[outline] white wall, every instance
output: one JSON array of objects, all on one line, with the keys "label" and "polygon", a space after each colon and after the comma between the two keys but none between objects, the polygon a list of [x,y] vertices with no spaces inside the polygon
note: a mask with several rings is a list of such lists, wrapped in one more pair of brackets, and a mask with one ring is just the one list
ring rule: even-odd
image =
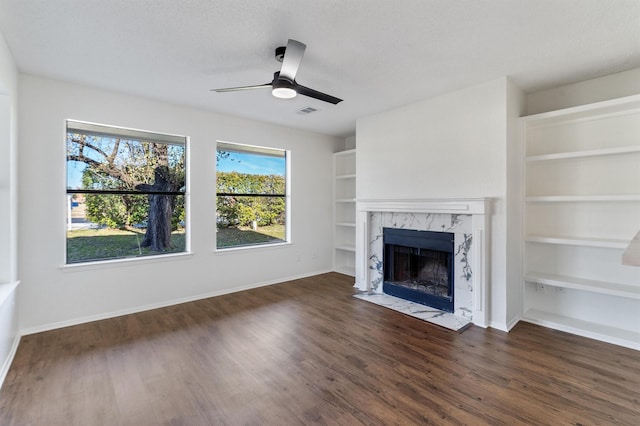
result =
[{"label": "white wall", "polygon": [[345,150],[356,149],[356,135],[352,135],[354,136],[347,137],[345,140]]},{"label": "white wall", "polygon": [[525,95],[520,89],[508,79],[507,83],[506,132],[507,138],[506,151],[507,159],[506,168],[507,228],[506,278],[508,284],[506,288],[506,324],[509,329],[514,326],[523,314],[523,247],[523,188],[524,182],[523,171],[522,144],[520,138],[520,128],[519,117],[523,115],[525,108]]},{"label": "white wall", "polygon": [[[331,270],[331,251],[332,209],[332,153],[341,141],[331,137],[280,127],[47,79],[22,74],[20,78],[20,162],[19,187],[20,191],[19,266],[21,277],[20,323],[23,330],[29,332],[198,297],[205,294],[215,294]],[[159,261],[148,259],[94,267],[84,266],[63,268],[65,243],[65,118],[190,136],[190,181],[191,255],[163,259]],[[292,244],[285,246],[215,253],[215,141],[219,140],[276,147],[291,150]]]},{"label": "white wall", "polygon": [[2,384],[9,367],[19,339],[18,331],[17,298],[16,286],[18,278],[17,265],[17,137],[18,72],[15,63],[2,35],[0,33],[0,385]]},{"label": "white wall", "polygon": [[526,114],[529,115],[607,100],[628,96],[640,93],[640,68],[630,70],[549,89],[527,94],[526,101]]},{"label": "white wall", "polygon": [[[507,135],[507,117],[515,108],[507,106],[507,92],[511,91],[510,103],[519,98],[519,93],[505,77],[496,80],[357,120],[357,142],[358,146],[357,165],[357,199],[471,198],[488,197],[493,198],[491,223],[490,320],[492,326],[505,330],[509,321],[507,317],[507,144],[514,134]],[[508,284],[521,286],[520,280]],[[521,298],[517,304],[521,309]]]},{"label": "white wall", "polygon": [[17,259],[15,250],[17,243],[16,221],[17,215],[16,195],[17,191],[17,117],[18,95],[18,73],[15,63],[2,35],[0,33],[0,283],[13,281],[17,280]]},{"label": "white wall", "polygon": [[14,205],[10,202],[13,195],[11,189],[14,180],[12,174],[14,167],[12,160],[12,154],[15,149],[15,145],[11,135],[12,127],[12,96],[7,93],[0,92],[0,283],[5,283],[13,281],[15,273],[15,269],[13,266],[13,258],[15,254],[15,246],[12,240],[12,230],[10,226],[12,213]]}]

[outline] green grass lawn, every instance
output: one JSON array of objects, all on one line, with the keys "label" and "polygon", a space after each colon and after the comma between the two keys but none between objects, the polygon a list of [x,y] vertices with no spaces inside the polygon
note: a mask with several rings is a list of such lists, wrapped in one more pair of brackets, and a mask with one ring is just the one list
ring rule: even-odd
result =
[{"label": "green grass lawn", "polygon": [[217,247],[221,248],[257,244],[276,243],[285,241],[285,225],[272,225],[270,226],[259,227],[255,232],[249,227],[227,228],[217,229]]},{"label": "green grass lawn", "polygon": [[[144,239],[144,232],[135,232],[123,230],[104,228],[106,229],[94,229],[67,231],[67,263],[74,263],[101,260],[154,255],[160,254],[145,248],[140,248],[139,243]],[[185,232],[173,232],[171,240],[172,248],[162,253],[177,253],[185,251]]]},{"label": "green grass lawn", "polygon": [[[131,231],[105,228],[106,229],[94,229],[67,231],[67,264],[93,261],[154,255],[161,254],[142,247],[138,244],[144,239],[144,232],[135,232]],[[285,241],[285,225],[274,225],[259,228],[255,231],[247,227],[218,229],[217,236],[217,247],[221,248],[257,244],[265,244]],[[172,248],[162,253],[179,253],[185,251],[185,232],[173,232],[171,242]]]}]

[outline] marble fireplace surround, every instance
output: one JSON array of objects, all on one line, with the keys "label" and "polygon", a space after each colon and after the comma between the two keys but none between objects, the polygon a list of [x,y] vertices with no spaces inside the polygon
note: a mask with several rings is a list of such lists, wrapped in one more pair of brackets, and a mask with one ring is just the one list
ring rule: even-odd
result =
[{"label": "marble fireplace surround", "polygon": [[382,228],[385,227],[446,232],[453,232],[455,241],[454,278],[454,314],[468,318],[474,325],[488,327],[488,302],[489,242],[490,198],[446,198],[444,199],[422,199],[400,200],[392,199],[356,200],[356,288],[369,293],[382,293]]}]

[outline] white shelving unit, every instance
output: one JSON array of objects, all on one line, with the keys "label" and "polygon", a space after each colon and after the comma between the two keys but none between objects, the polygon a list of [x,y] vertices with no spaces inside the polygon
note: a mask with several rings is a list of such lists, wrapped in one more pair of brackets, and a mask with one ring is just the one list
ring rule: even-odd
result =
[{"label": "white shelving unit", "polygon": [[593,280],[575,277],[543,273],[529,272],[525,277],[525,281],[562,288],[569,288],[591,292],[632,298],[635,299],[640,299],[640,286],[614,283],[605,281]]},{"label": "white shelving unit", "polygon": [[526,202],[566,202],[589,201],[599,201],[603,202],[618,201],[640,201],[640,195],[585,195],[581,196],[543,196],[527,197]]},{"label": "white shelving unit", "polygon": [[625,249],[628,245],[628,240],[622,240],[598,238],[581,238],[562,236],[552,236],[530,235],[525,238],[525,242],[534,242],[546,244],[552,244],[576,246],[609,248],[616,249]]},{"label": "white shelving unit", "polygon": [[524,277],[524,320],[545,326],[625,346],[640,349],[640,267],[622,264],[622,255],[640,229],[640,95],[628,97],[521,118],[521,131],[524,147],[525,194]]},{"label": "white shelving unit", "polygon": [[334,175],[334,240],[333,267],[335,271],[355,277],[355,201],[356,179],[356,150],[352,149],[335,153],[333,167]]}]

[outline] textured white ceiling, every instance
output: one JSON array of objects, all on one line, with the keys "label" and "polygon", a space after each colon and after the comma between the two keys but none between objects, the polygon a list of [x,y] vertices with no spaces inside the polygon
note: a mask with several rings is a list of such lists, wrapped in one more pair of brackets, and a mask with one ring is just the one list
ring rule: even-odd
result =
[{"label": "textured white ceiling", "polygon": [[[506,75],[528,92],[640,67],[640,0],[178,0],[0,0],[0,30],[11,50],[21,72],[70,81],[327,134],[345,136],[355,133],[355,119]],[[274,99],[268,90],[230,93],[209,92],[211,88],[269,83],[280,65],[273,57],[273,50],[293,38],[308,45],[297,79],[300,84],[345,99],[335,106],[302,96],[289,100]],[[320,111],[305,116],[295,112],[310,105]]]}]

